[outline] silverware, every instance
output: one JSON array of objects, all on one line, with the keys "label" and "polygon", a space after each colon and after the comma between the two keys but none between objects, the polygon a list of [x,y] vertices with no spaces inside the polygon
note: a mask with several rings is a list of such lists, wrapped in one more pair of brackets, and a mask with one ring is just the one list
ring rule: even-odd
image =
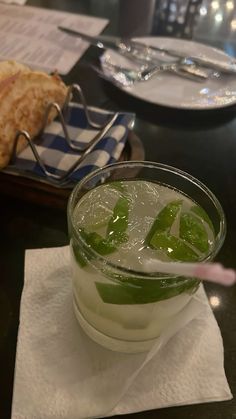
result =
[{"label": "silverware", "polygon": [[144,69],[138,69],[138,70],[125,67],[115,64],[103,57],[102,60],[102,65],[103,71],[93,66],[100,76],[108,80],[113,82],[119,86],[126,87],[130,87],[137,83],[141,82],[145,82],[162,72],[169,72],[173,73],[177,76],[189,79],[196,82],[202,82],[207,80],[208,76],[205,72],[198,71],[200,70],[191,67],[193,66],[186,64],[185,60],[180,59],[178,63],[167,63],[161,64],[157,66],[151,66]]},{"label": "silverware", "polygon": [[158,65],[153,66],[143,70],[140,73],[140,81],[147,81],[153,77],[161,72],[166,71],[172,72],[179,76],[195,81],[202,82],[207,80],[209,76],[206,72],[196,67],[191,60],[181,58],[177,62],[173,63],[165,63]]},{"label": "silverware", "polygon": [[[178,50],[163,48],[165,47],[150,46],[146,45],[147,52],[150,56],[150,60],[154,59],[156,53],[161,53],[173,58],[174,57],[178,58],[189,59],[196,64],[208,68],[212,70],[230,74],[236,74],[236,62],[234,61],[223,63],[216,61],[205,56],[200,56],[190,55],[186,56],[186,52]],[[135,45],[138,50],[139,47],[142,51],[145,45],[139,42],[132,41]]]},{"label": "silverware", "polygon": [[[179,50],[176,50],[159,47],[150,46],[142,43],[128,39],[123,39],[118,37],[114,37],[102,35],[94,37],[71,29],[60,26],[57,28],[70,35],[80,38],[101,49],[112,49],[131,59],[141,62],[142,61],[147,61],[155,64],[157,59],[157,53],[165,54],[173,58],[179,58],[190,59],[194,63],[207,68],[224,73],[232,74],[236,74],[236,62],[225,63],[225,64],[211,59],[207,57],[203,57],[191,55],[186,56],[186,53]],[[159,62],[160,56],[158,60]]]},{"label": "silverware", "polygon": [[[135,81],[144,81],[152,77],[160,71],[170,71],[175,72],[176,75],[198,81],[206,80],[208,78],[208,74],[199,68],[189,59],[181,59],[174,62],[164,63],[160,64],[160,59],[148,60],[146,55],[143,50],[142,54],[138,53],[137,50],[132,48],[125,50],[122,43],[115,37],[110,37],[102,36],[94,37],[66,28],[59,26],[59,29],[73,36],[78,37],[103,50],[110,49],[114,50],[119,53],[143,66],[144,62],[149,67],[144,68],[145,74],[138,76],[134,76],[134,71],[133,74],[133,80],[131,75],[132,73],[129,69],[123,69],[124,75],[124,82],[126,86],[131,84]],[[116,78],[122,80],[122,75],[119,73]]]}]

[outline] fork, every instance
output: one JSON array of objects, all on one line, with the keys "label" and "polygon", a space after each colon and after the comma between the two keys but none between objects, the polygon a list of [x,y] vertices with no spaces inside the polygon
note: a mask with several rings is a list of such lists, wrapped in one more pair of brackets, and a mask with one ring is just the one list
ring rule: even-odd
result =
[{"label": "fork", "polygon": [[181,59],[173,63],[163,63],[159,65],[151,66],[144,66],[137,70],[117,65],[109,61],[105,60],[103,61],[103,65],[105,69],[107,68],[112,74],[109,76],[97,68],[94,69],[103,77],[105,76],[108,79],[112,79],[119,85],[126,87],[131,87],[134,83],[139,82],[146,82],[159,73],[167,71],[175,74],[178,76],[189,79],[193,81],[202,82],[208,79],[209,76],[207,72],[197,67],[190,61]]},{"label": "fork", "polygon": [[165,63],[158,65],[150,66],[142,70],[139,75],[141,81],[146,81],[163,71],[168,71],[173,72],[182,77],[184,77],[194,81],[201,82],[207,80],[209,76],[208,72],[205,71],[199,67],[194,64],[191,59],[185,58],[177,60],[173,63]]}]

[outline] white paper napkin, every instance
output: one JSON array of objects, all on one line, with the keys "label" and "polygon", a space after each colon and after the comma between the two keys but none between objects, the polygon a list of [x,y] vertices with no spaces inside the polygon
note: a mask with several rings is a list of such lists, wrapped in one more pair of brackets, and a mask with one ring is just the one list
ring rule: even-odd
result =
[{"label": "white paper napkin", "polygon": [[26,251],[25,270],[25,283],[22,296],[15,373],[12,419],[81,419],[115,415],[165,407],[231,399],[232,397],[225,375],[223,363],[223,348],[221,335],[202,287],[162,338],[158,340],[150,352],[139,354],[121,354],[104,349],[89,339],[83,332],[78,325],[73,312],[71,282],[68,247],[59,248],[30,250]]}]

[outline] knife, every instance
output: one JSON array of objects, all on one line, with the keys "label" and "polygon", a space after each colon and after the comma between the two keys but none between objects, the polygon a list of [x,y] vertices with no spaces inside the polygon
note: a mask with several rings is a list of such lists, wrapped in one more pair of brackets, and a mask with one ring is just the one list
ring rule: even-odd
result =
[{"label": "knife", "polygon": [[87,34],[79,32],[75,30],[67,28],[62,26],[58,26],[58,29],[66,33],[75,37],[78,37],[85,41],[89,42],[90,44],[95,46],[101,49],[113,49],[119,52],[122,47],[122,41],[120,38],[116,37],[103,35],[97,36],[91,36]]},{"label": "knife", "polygon": [[58,26],[58,29],[74,37],[78,37],[103,50],[110,49],[114,50],[128,58],[133,59],[141,63],[144,61],[155,64],[161,60],[154,54],[158,53],[162,53],[174,58],[187,58],[194,63],[207,68],[224,73],[232,74],[236,74],[236,63],[235,61],[223,63],[218,61],[213,60],[207,57],[196,56],[192,55],[186,55],[186,52],[182,52],[182,51],[147,45],[140,42],[127,39],[123,39],[118,37],[104,35],[96,36],[91,36],[72,29],[67,28],[62,26]]},{"label": "knife", "polygon": [[[127,41],[123,41],[122,39],[115,37],[102,35],[94,37],[71,29],[60,26],[58,26],[58,29],[67,34],[76,37],[78,37],[94,46],[98,47],[100,49],[105,50],[110,49],[115,51],[121,54],[133,62],[135,61],[139,64],[143,64],[147,61],[154,64],[157,62],[147,58],[147,54],[145,53],[140,54],[136,47],[133,46],[133,42]],[[139,45],[139,50],[141,49]],[[144,52],[144,48],[143,49]]]}]

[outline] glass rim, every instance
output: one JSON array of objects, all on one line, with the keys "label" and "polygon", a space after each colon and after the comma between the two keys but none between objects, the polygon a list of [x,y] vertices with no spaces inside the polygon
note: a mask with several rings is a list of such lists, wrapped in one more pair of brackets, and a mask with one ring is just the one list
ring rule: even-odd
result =
[{"label": "glass rim", "polygon": [[[218,253],[224,242],[226,234],[226,221],[223,209],[218,199],[210,189],[203,183],[193,176],[186,172],[173,166],[150,161],[142,161],[134,160],[132,161],[116,162],[95,170],[84,177],[73,189],[69,197],[67,208],[68,219],[70,217],[70,223],[74,236],[82,245],[84,249],[87,249],[97,262],[105,263],[108,266],[113,269],[132,276],[136,276],[140,278],[148,277],[148,278],[160,276],[160,273],[155,271],[151,272],[144,272],[131,269],[114,263],[98,253],[88,245],[74,225],[72,215],[74,208],[74,202],[78,193],[87,182],[100,174],[105,173],[112,169],[126,167],[134,168],[135,167],[144,167],[152,169],[160,169],[167,172],[172,173],[181,177],[192,183],[204,192],[212,202],[219,215],[220,221],[220,226],[219,231],[215,237],[214,247],[204,259],[198,261],[199,263],[212,261]],[[161,277],[166,279],[175,277],[175,274],[161,274]],[[89,261],[90,264],[94,265],[90,259]],[[180,275],[176,275],[177,278]]]}]

